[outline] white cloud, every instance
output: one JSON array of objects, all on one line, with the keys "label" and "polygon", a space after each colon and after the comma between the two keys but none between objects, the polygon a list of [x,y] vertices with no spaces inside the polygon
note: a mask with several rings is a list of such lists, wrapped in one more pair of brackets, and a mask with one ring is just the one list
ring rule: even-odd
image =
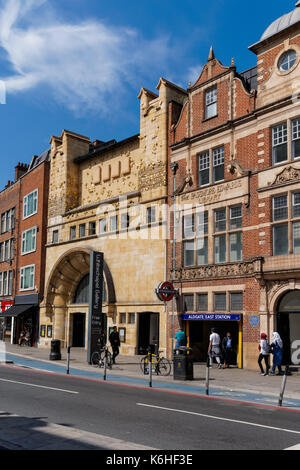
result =
[{"label": "white cloud", "polygon": [[97,19],[83,21],[76,24],[62,23],[49,14],[48,0],[4,0],[0,1],[0,45],[6,53],[7,59],[13,71],[11,76],[0,78],[5,82],[7,95],[30,91],[42,86],[51,92],[55,100],[74,111],[101,110],[106,113],[129,87],[137,88],[137,80],[147,76],[149,70],[159,73],[169,54],[170,49],[167,38],[144,39],[138,31],[126,28],[115,28]]}]

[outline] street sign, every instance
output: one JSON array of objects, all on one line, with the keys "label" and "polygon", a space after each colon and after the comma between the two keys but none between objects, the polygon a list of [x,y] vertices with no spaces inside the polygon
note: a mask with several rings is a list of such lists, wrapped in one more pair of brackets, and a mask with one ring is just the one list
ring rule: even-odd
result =
[{"label": "street sign", "polygon": [[184,314],[183,317],[184,320],[205,321],[240,321],[241,319],[241,315],[239,314]]},{"label": "street sign", "polygon": [[88,363],[91,363],[91,357],[94,351],[98,350],[98,340],[100,336],[100,332],[102,329],[106,332],[106,317],[102,310],[103,288],[103,273],[104,255],[100,252],[92,252],[90,259],[90,285],[89,318],[88,343],[88,348],[87,357]]},{"label": "street sign", "polygon": [[155,288],[155,292],[159,300],[166,302],[173,300],[174,296],[178,294],[178,289],[175,289],[172,283],[167,281],[160,283],[156,289]]}]

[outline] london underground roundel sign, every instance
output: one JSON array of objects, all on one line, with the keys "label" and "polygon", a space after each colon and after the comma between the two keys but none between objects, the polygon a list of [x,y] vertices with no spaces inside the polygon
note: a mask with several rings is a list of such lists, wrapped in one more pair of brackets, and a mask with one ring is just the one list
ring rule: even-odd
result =
[{"label": "london underground roundel sign", "polygon": [[177,292],[174,288],[173,284],[170,282],[167,281],[160,283],[155,291],[160,301],[168,302],[172,300],[176,294]]}]

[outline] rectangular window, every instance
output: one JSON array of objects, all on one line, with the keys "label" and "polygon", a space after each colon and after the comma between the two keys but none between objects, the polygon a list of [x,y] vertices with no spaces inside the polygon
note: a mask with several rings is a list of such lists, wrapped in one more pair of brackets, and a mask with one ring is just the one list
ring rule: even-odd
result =
[{"label": "rectangular window", "polygon": [[36,251],[36,243],[37,229],[38,228],[34,227],[22,233],[22,255],[30,253]]},{"label": "rectangular window", "polygon": [[120,313],[120,324],[126,324],[126,313]]},{"label": "rectangular window", "polygon": [[0,296],[3,296],[3,272],[0,272]]},{"label": "rectangular window", "polygon": [[38,190],[36,190],[24,197],[23,204],[23,218],[25,219],[37,213],[38,203]]},{"label": "rectangular window", "polygon": [[295,159],[300,157],[300,119],[295,119],[297,120],[292,121],[292,158]]},{"label": "rectangular window", "polygon": [[193,312],[194,310],[194,295],[192,294],[185,294],[187,295],[183,295],[183,311],[186,312]]},{"label": "rectangular window", "polygon": [[205,97],[206,107],[205,118],[208,119],[217,115],[217,87],[212,87],[214,88],[211,88],[205,92]]},{"label": "rectangular window", "polygon": [[107,231],[107,221],[104,217],[104,219],[101,219],[99,223],[100,234],[106,233]]},{"label": "rectangular window", "polygon": [[287,153],[288,149],[288,144],[287,123],[282,124],[277,126],[272,129],[272,146],[273,160],[273,164],[281,163],[289,158]]},{"label": "rectangular window", "polygon": [[210,183],[210,157],[209,152],[205,152],[205,153],[199,155],[199,186],[204,186]]},{"label": "rectangular window", "polygon": [[223,209],[215,210],[214,214],[215,216],[215,224],[214,229],[215,227],[215,232],[221,232],[226,231],[226,210],[225,208]]},{"label": "rectangular window", "polygon": [[27,290],[32,290],[34,289],[35,279],[35,265],[30,265],[32,266],[22,267],[20,271],[20,290],[24,291]]},{"label": "rectangular window", "polygon": [[242,227],[242,206],[236,206],[230,208],[230,230],[238,229]]},{"label": "rectangular window", "polygon": [[288,196],[286,195],[281,195],[283,196],[278,196],[273,198],[273,221],[275,221],[284,220],[288,218]]},{"label": "rectangular window", "polygon": [[184,266],[186,267],[190,266],[194,266],[195,263],[194,258],[194,240],[190,241],[186,241],[183,243],[184,251]]},{"label": "rectangular window", "polygon": [[214,311],[226,311],[226,293],[215,293],[214,296]]},{"label": "rectangular window", "polygon": [[202,294],[197,294],[197,311],[200,312],[207,312],[208,310],[208,294],[206,293]]},{"label": "rectangular window", "polygon": [[147,208],[147,223],[150,224],[155,222],[156,218],[156,207],[154,206],[152,206]]},{"label": "rectangular window", "polygon": [[90,222],[89,225],[89,236],[97,235],[96,234],[96,222],[94,221],[92,222]]},{"label": "rectangular window", "polygon": [[52,242],[53,244],[57,244],[59,241],[59,232],[58,230],[54,230],[52,236]]},{"label": "rectangular window", "polygon": [[183,223],[184,227],[184,238],[189,238],[194,237],[194,215],[192,214],[188,214],[190,215],[186,215],[185,214]]},{"label": "rectangular window", "polygon": [[223,146],[213,150],[213,181],[216,182],[224,180],[224,148]]},{"label": "rectangular window", "polygon": [[121,216],[121,229],[125,229],[129,227],[130,219],[129,214],[125,213],[124,212]]},{"label": "rectangular window", "polygon": [[135,324],[135,313],[129,313],[128,316],[128,323],[131,324]]},{"label": "rectangular window", "polygon": [[4,272],[3,275],[3,294],[4,296],[8,295],[8,272]]},{"label": "rectangular window", "polygon": [[70,240],[72,240],[76,239],[76,226],[72,226],[71,228],[70,226]]},{"label": "rectangular window", "polygon": [[79,229],[79,236],[80,238],[84,238],[86,235],[86,224],[80,224]]},{"label": "rectangular window", "polygon": [[6,213],[5,213],[1,215],[1,232],[2,234],[6,232]]},{"label": "rectangular window", "polygon": [[300,193],[294,193],[293,196],[293,218],[300,217]]},{"label": "rectangular window", "polygon": [[219,235],[221,236],[216,236],[214,240],[214,253],[215,263],[221,263],[226,262],[226,235]]},{"label": "rectangular window", "polygon": [[118,216],[116,215],[111,217],[110,218],[110,231],[112,232],[116,232],[118,227]]},{"label": "rectangular window", "polygon": [[10,295],[11,296],[13,292],[13,271],[9,271],[8,278],[8,295]]},{"label": "rectangular window", "polygon": [[273,227],[273,252],[274,256],[276,256],[285,255],[289,253],[288,231],[288,223],[284,223],[286,224],[277,225]]},{"label": "rectangular window", "polygon": [[300,222],[298,222],[293,224],[293,251],[295,254],[299,254],[300,252]]},{"label": "rectangular window", "polygon": [[2,243],[4,242],[0,243],[0,262],[4,262],[4,243]]},{"label": "rectangular window", "polygon": [[197,266],[206,265],[208,264],[208,238],[206,237],[204,238],[200,238],[196,240],[197,251],[196,255],[197,257]]},{"label": "rectangular window", "polygon": [[208,211],[201,211],[196,214],[197,222],[196,231],[197,235],[203,235],[208,234]]},{"label": "rectangular window", "polygon": [[9,261],[10,257],[10,240],[8,240],[4,242],[5,248],[5,261]]},{"label": "rectangular window", "polygon": [[229,235],[230,255],[230,262],[242,261],[242,232],[236,232],[238,233],[233,233]]},{"label": "rectangular window", "polygon": [[230,311],[242,311],[243,309],[243,293],[230,293]]}]

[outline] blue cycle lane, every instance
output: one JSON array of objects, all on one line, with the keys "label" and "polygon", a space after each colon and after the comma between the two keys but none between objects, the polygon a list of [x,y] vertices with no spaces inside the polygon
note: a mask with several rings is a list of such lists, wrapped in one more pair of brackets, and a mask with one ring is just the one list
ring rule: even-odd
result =
[{"label": "blue cycle lane", "polygon": [[[209,397],[262,405],[273,406],[278,406],[278,397],[259,394],[246,391],[236,391],[223,389],[209,388]],[[0,363],[13,363],[13,365],[56,374],[66,375],[66,364],[50,363],[46,361],[29,359],[16,355],[8,353],[4,354],[0,354]],[[152,390],[158,390],[188,394],[206,397],[205,383],[201,386],[172,383],[157,381],[153,377]],[[145,388],[149,388],[149,378],[139,379],[139,378],[117,375],[111,375],[108,369],[107,374],[107,381],[111,383],[121,384]],[[104,377],[103,370],[99,371],[74,368],[70,368],[69,373],[70,377],[84,378],[104,382]],[[283,407],[300,411],[300,400],[288,398],[284,398],[283,403]]]}]

